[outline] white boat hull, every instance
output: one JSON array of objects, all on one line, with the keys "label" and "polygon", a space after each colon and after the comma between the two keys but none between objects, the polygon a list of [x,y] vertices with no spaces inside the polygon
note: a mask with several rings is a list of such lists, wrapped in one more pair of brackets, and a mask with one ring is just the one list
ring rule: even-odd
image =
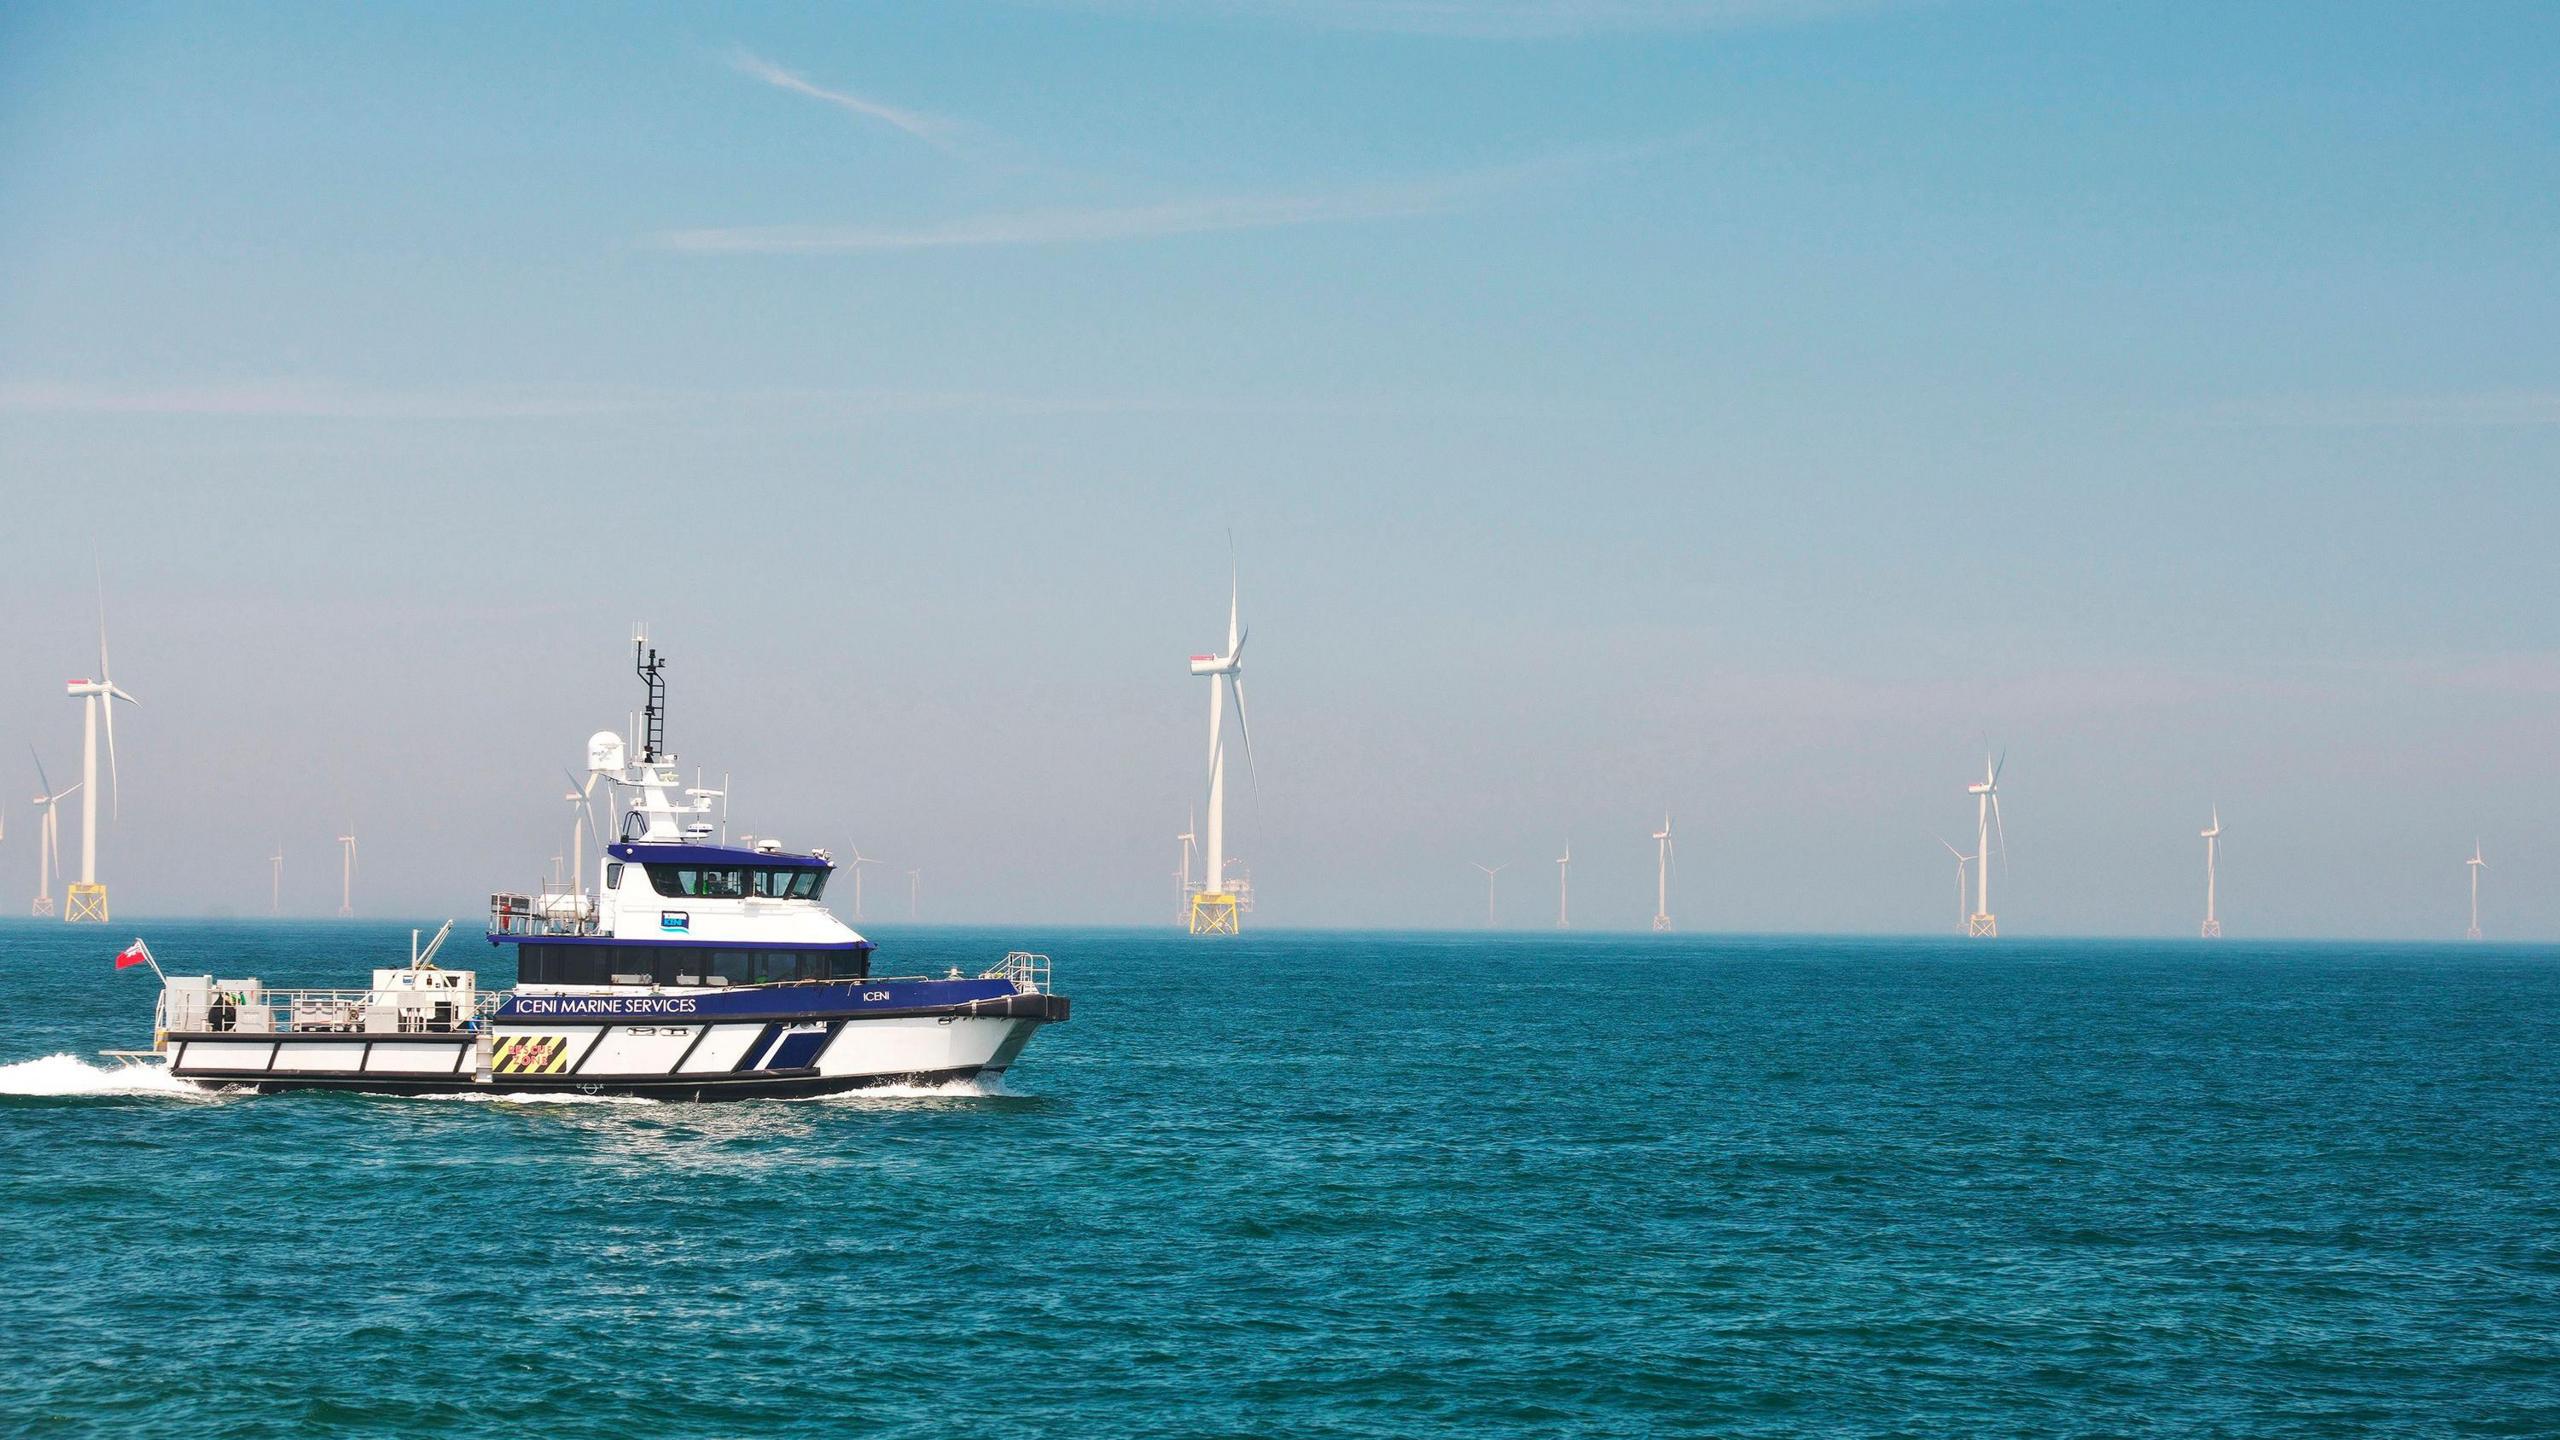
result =
[{"label": "white boat hull", "polygon": [[648,1095],[684,1099],[809,1095],[900,1083],[942,1083],[1001,1075],[1042,1025],[1065,1019],[1067,1006],[1059,996],[1027,996],[958,1013],[690,1022],[655,1018],[643,1023],[499,1020],[484,1036],[462,1031],[423,1034],[180,1032],[164,1037],[169,1074],[196,1082],[270,1090],[335,1089],[398,1093],[432,1093],[468,1090]]}]

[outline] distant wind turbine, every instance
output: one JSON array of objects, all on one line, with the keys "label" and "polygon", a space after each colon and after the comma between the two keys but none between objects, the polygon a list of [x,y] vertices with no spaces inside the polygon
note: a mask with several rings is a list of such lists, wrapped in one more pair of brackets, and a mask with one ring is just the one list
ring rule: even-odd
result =
[{"label": "distant wind turbine", "polygon": [[1571,858],[1569,842],[1562,856],[1558,858],[1559,872],[1559,912],[1557,928],[1562,929],[1569,928],[1569,867]]},{"label": "distant wind turbine", "polygon": [[2217,869],[2219,837],[2222,833],[2217,805],[2211,810],[2211,824],[2199,834],[2206,841],[2207,889],[2205,916],[2202,925],[2201,936],[2205,939],[2222,938],[2222,929],[2217,910]]},{"label": "distant wind turbine", "polygon": [[920,885],[920,869],[911,868],[907,872],[910,878],[910,921],[915,922],[918,917],[918,900]]},{"label": "distant wind turbine", "polygon": [[39,775],[40,787],[33,803],[42,810],[37,841],[39,860],[39,892],[32,902],[31,916],[47,918],[56,912],[50,890],[51,879],[61,871],[58,803],[83,787],[80,781],[59,792],[54,792],[39,759],[30,748]]},{"label": "distant wind turbine", "polygon": [[280,914],[280,882],[283,856],[280,845],[271,859],[271,916]]},{"label": "distant wind turbine", "polygon": [[2471,916],[2466,938],[2475,941],[2482,939],[2482,933],[2479,921],[2479,872],[2486,867],[2479,842],[2475,837],[2475,855],[2465,862],[2469,870],[2471,898]]},{"label": "distant wind turbine", "polygon": [[1197,824],[1195,810],[1191,815],[1185,832],[1175,837],[1181,847],[1177,878],[1177,920],[1187,926],[1192,886],[1190,877],[1195,853]]},{"label": "distant wind turbine", "polygon": [[1494,898],[1495,888],[1494,878],[1500,869],[1507,868],[1508,862],[1504,864],[1488,867],[1479,863],[1474,866],[1486,874],[1488,882],[1487,917],[1486,924],[1488,928],[1493,928],[1496,923]]},{"label": "distant wind turbine", "polygon": [[1976,881],[1977,904],[1967,923],[1967,933],[1974,938],[1992,938],[1997,936],[1996,918],[1991,909],[1988,893],[1989,858],[1995,826],[2000,836],[2000,854],[2005,861],[2005,829],[2000,816],[1997,787],[1998,776],[2005,767],[2004,754],[1997,760],[1986,754],[1985,781],[1967,787],[1967,793],[1977,797],[1978,807]]},{"label": "distant wind turbine", "polygon": [[1954,858],[1957,864],[1955,893],[1958,902],[1956,930],[1963,934],[1966,928],[1967,904],[1967,867],[1976,857],[1957,850],[1953,845],[1942,836],[1936,836],[1933,831],[1933,836]]},{"label": "distant wind turbine", "polygon": [[336,838],[343,848],[342,859],[342,903],[338,914],[343,917],[352,916],[352,874],[357,860],[357,839],[351,832]]},{"label": "distant wind turbine", "polygon": [[1655,932],[1669,932],[1673,927],[1667,912],[1667,875],[1674,853],[1671,818],[1667,811],[1662,829],[1653,834],[1658,850],[1657,879],[1657,913],[1653,918],[1652,927]]},{"label": "distant wind turbine", "polygon": [[1229,693],[1233,696],[1239,733],[1258,792],[1258,770],[1254,765],[1247,712],[1241,686],[1241,653],[1250,631],[1240,625],[1240,582],[1231,574],[1230,620],[1224,652],[1191,655],[1188,673],[1211,679],[1209,768],[1207,802],[1206,860],[1202,890],[1190,898],[1189,931],[1196,935],[1233,935],[1239,933],[1240,896],[1228,886],[1226,873],[1224,703]]},{"label": "distant wind turbine", "polygon": [[887,863],[878,857],[865,856],[855,845],[851,850],[851,862],[847,868],[852,870],[854,883],[853,918],[857,921],[864,919],[864,895],[862,871],[865,866]]},{"label": "distant wind turbine", "polygon": [[98,837],[96,767],[98,731],[102,718],[105,726],[110,775],[112,812],[120,816],[120,779],[118,774],[113,717],[113,702],[140,703],[112,681],[108,655],[108,639],[101,577],[99,634],[100,662],[98,678],[70,680],[65,688],[69,697],[83,700],[84,714],[82,820],[81,878],[67,888],[64,920],[105,923],[109,920],[108,889],[96,879],[96,857]]}]

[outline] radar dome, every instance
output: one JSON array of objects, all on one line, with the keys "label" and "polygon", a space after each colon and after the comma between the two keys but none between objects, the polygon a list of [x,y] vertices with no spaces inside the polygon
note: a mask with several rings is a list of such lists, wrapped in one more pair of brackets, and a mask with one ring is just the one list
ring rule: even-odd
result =
[{"label": "radar dome", "polygon": [[593,772],[619,771],[625,766],[625,741],[619,734],[609,731],[601,731],[591,736],[589,743],[589,769]]}]

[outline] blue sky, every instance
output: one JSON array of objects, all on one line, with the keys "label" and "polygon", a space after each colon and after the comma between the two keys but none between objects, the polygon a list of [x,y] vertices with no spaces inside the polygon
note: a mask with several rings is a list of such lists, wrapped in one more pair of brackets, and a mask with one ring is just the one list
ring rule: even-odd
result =
[{"label": "blue sky", "polygon": [[[1274,924],[1468,923],[1500,859],[1507,922],[1551,917],[1553,856],[1572,840],[1580,919],[1640,925],[1650,910],[1652,817],[1683,817],[1676,915],[1696,929],[1916,930],[1941,925],[1967,773],[2005,745],[2012,859],[1999,909],[2017,931],[2180,934],[2194,926],[2204,809],[2223,804],[2233,934],[2447,934],[2474,831],[2490,850],[2493,931],[2560,933],[2560,624],[2551,565],[2560,386],[2551,267],[2560,226],[2560,19],[2545,7],[1682,3],[1129,2],[982,6],[13,8],[0,20],[0,496],[13,559],[0,652],[0,748],[75,754],[62,678],[89,670],[93,550],[107,557],[129,780],[107,867],[127,910],[262,909],[267,852],[284,843],[302,909],[334,905],[327,837],[356,824],[377,909],[466,913],[560,849],[552,775],[631,704],[620,645],[638,617],[677,655],[678,749],[739,775],[742,826],[919,864],[940,919],[1151,920],[1168,907],[1174,836],[1198,788],[1201,689],[1180,662],[1219,634],[1231,528],[1246,587],[1261,784],[1233,820]],[[0,849],[0,894],[33,875],[22,804]]]}]

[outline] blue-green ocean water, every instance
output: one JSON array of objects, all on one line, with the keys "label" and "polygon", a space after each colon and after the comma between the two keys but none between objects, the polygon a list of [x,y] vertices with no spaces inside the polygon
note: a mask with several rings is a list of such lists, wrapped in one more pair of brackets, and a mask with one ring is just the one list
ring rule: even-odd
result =
[{"label": "blue-green ocean water", "polygon": [[[1000,1095],[947,1094],[703,1106],[49,1094],[95,1081],[48,1055],[147,1042],[148,972],[110,970],[117,932],[0,924],[0,1139],[0,1432],[41,1434],[874,1435],[2555,1435],[2560,1413],[2560,953],[2520,948],[1301,934],[1206,945],[1146,932],[884,932],[885,971],[984,965],[1012,944],[1049,949],[1077,1019],[1038,1038]],[[408,941],[383,925],[149,924],[170,968],[344,984]]]}]

